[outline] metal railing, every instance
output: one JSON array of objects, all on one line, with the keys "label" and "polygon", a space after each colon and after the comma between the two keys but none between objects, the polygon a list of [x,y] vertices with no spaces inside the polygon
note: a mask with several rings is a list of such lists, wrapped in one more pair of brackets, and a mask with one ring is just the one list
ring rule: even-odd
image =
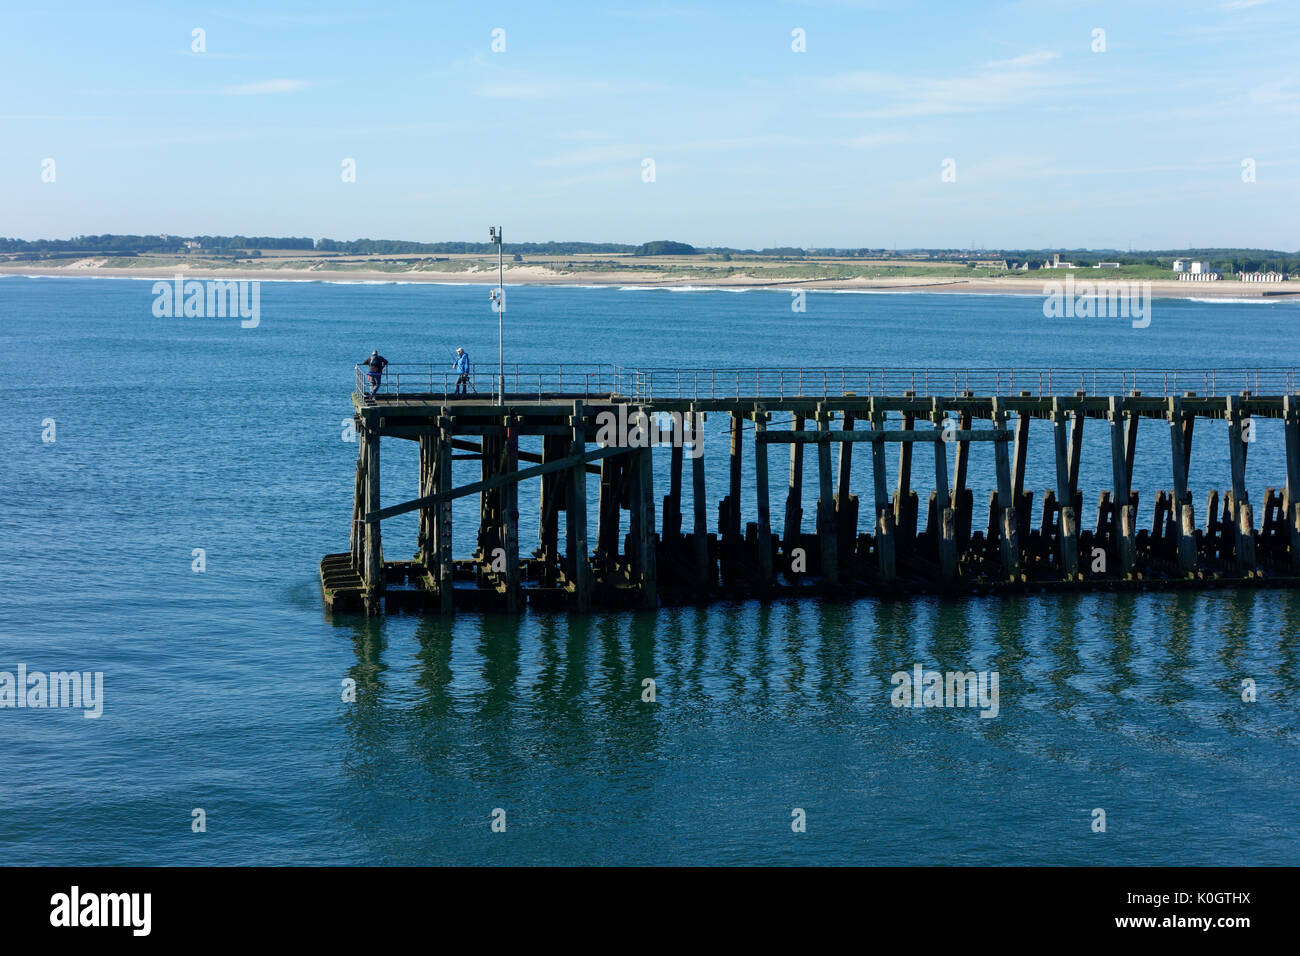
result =
[{"label": "metal railing", "polygon": [[[494,365],[471,369],[466,383],[459,383],[460,374],[448,365],[390,363],[376,379],[365,365],[355,366],[355,392],[360,396],[370,394],[395,400],[434,397],[454,399],[475,397],[492,400],[497,394],[498,367]],[[608,364],[506,364],[504,371],[506,396],[543,398],[549,396],[607,398],[612,395],[628,395],[633,383],[630,370]]]},{"label": "metal railing", "polygon": [[891,368],[836,367],[781,370],[758,368],[662,369],[630,369],[631,397],[638,402],[659,399],[726,399],[756,397],[777,398],[864,396],[899,396],[909,391],[918,397],[955,397],[968,393],[978,396],[1056,396],[1082,391],[1090,395],[1128,395],[1137,390],[1144,395],[1168,397],[1193,392],[1200,396],[1213,397],[1249,391],[1253,395],[1296,394],[1300,373],[1291,367],[1196,369],[1092,368]]},{"label": "metal railing", "polygon": [[[609,364],[517,364],[505,366],[505,390],[508,397],[607,398],[614,394],[638,402],[673,399],[699,400],[749,398],[828,398],[845,396],[901,396],[909,391],[917,397],[1002,396],[1042,396],[1071,395],[1080,390],[1089,395],[1181,396],[1188,391],[1207,398],[1247,392],[1257,396],[1298,394],[1300,370],[1288,367],[1196,369],[1102,368],[880,368],[848,367],[792,369],[746,368],[631,368]],[[454,368],[431,364],[389,364],[375,386],[366,366],[356,366],[356,394],[399,399],[478,397],[492,400],[497,392],[497,369],[474,370],[461,390]]]}]

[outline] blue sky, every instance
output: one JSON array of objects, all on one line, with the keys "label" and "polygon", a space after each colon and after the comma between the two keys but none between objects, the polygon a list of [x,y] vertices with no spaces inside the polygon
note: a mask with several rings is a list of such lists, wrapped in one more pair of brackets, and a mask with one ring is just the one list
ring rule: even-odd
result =
[{"label": "blue sky", "polygon": [[[1182,248],[1189,245],[1300,248],[1300,8],[1293,0],[953,3],[872,2],[519,4],[281,3],[125,3],[9,4],[0,23],[0,235],[40,238],[96,233],[240,234],[483,240],[489,223],[503,223],[508,240],[578,239],[633,242],[666,237],[704,245]],[[205,30],[206,53],[191,52],[195,28]],[[492,52],[493,29],[505,30],[505,52]],[[795,29],[806,32],[806,53],[791,50]],[[356,182],[342,181],[343,160],[356,163]],[[44,160],[54,159],[54,182],[41,181]],[[945,159],[955,161],[955,182],[941,179]],[[1255,163],[1255,182],[1242,182],[1245,159]],[[1105,52],[1093,52],[1097,28],[1105,31]],[[654,160],[654,182],[643,181],[644,160]]]}]

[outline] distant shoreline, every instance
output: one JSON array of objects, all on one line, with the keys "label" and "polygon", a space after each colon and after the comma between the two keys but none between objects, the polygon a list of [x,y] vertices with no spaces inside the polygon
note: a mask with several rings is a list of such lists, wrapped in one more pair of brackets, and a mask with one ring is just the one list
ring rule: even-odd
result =
[{"label": "distant shoreline", "polygon": [[[607,272],[555,271],[542,266],[516,264],[505,269],[506,285],[551,286],[597,286],[678,289],[849,291],[894,293],[1002,294],[1042,297],[1044,285],[1072,276],[1076,291],[1087,282],[1106,288],[1109,284],[1145,281],[1102,276],[1090,269],[1040,270],[1041,278],[922,276],[868,278],[778,278],[758,276],[666,276],[652,272],[627,272],[612,276]],[[0,263],[0,274],[44,277],[125,278],[160,281],[173,279],[178,273],[188,278],[345,283],[424,283],[466,285],[496,285],[497,270],[469,269],[458,271],[393,271],[315,268],[298,269],[224,265],[216,267],[171,266],[107,267],[88,259],[60,266],[38,263]],[[1213,282],[1196,282],[1149,279],[1154,298],[1300,299],[1300,282],[1248,283],[1230,279]]]}]

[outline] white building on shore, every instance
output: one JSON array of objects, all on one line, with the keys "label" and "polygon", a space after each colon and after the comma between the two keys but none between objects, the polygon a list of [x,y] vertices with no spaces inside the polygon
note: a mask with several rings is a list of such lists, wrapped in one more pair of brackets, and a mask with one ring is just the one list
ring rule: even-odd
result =
[{"label": "white building on shore", "polygon": [[1274,271],[1269,272],[1239,273],[1239,280],[1246,282],[1280,282],[1288,280],[1288,275],[1285,273]]}]

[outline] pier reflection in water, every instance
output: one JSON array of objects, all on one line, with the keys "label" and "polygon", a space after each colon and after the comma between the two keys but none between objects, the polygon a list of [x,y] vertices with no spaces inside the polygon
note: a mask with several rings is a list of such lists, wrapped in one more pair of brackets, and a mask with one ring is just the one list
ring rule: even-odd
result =
[{"label": "pier reflection in water", "polygon": [[[936,829],[963,836],[954,859],[973,862],[1126,863],[1221,860],[1231,846],[1244,862],[1283,862],[1279,848],[1296,845],[1293,792],[1298,781],[1291,740],[1297,731],[1295,642],[1300,594],[1226,591],[1148,595],[1096,594],[945,600],[747,603],[646,613],[482,615],[337,619],[335,627],[353,638],[358,700],[340,710],[351,744],[346,758],[354,818],[388,821],[356,828],[378,857],[395,861],[568,862],[928,862],[917,855]],[[924,670],[998,672],[998,714],[989,720],[970,708],[899,708],[891,705],[891,674]],[[809,812],[808,839],[794,840],[788,823],[794,806]],[[1089,830],[1090,810],[1104,806],[1112,823],[1104,839]],[[507,811],[508,834],[492,834],[488,814],[498,806]],[[1241,700],[1246,678],[1256,681],[1258,701]]]}]

